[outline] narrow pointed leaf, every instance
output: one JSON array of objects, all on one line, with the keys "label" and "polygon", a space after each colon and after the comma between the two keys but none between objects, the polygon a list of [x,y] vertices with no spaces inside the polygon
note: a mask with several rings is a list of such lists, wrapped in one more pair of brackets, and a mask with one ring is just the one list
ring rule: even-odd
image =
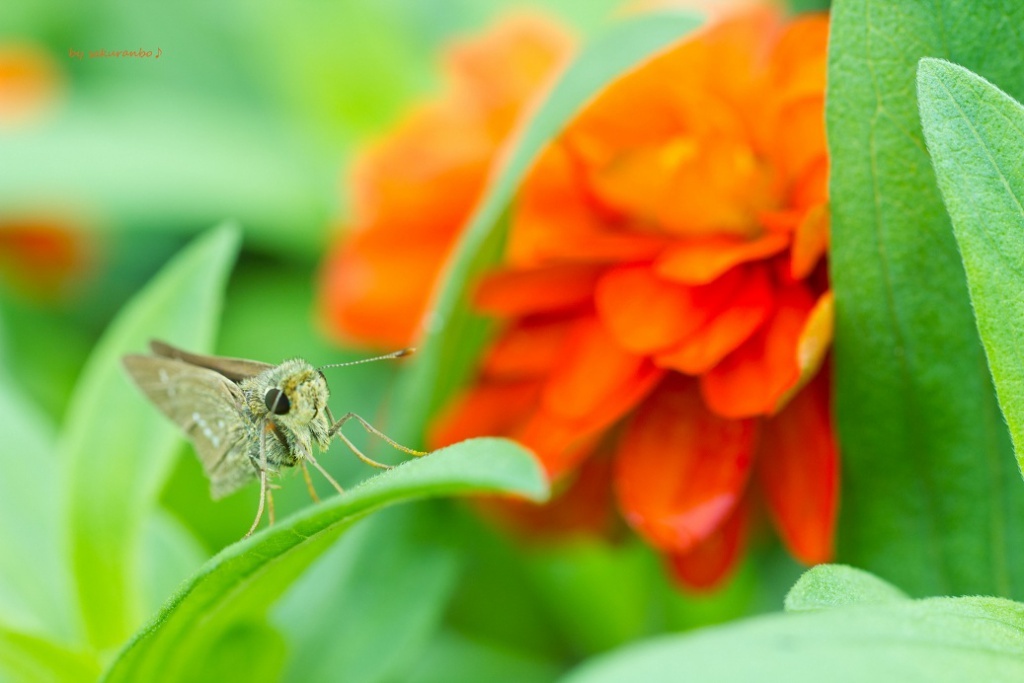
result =
[{"label": "narrow pointed leaf", "polygon": [[1021,342],[1024,325],[1024,154],[1024,107],[993,85],[964,68],[943,61],[928,59],[921,61],[918,77],[921,117],[936,173],[952,222],[964,264],[977,322],[1001,405],[1015,446],[1019,463],[1024,455],[1024,347]]},{"label": "narrow pointed leaf", "polygon": [[54,502],[60,490],[55,431],[31,405],[28,398],[14,389],[13,382],[5,377],[0,379],[0,415],[4,416],[4,446],[0,450],[0,540],[0,622],[60,639],[71,639],[74,628],[71,604],[71,577],[65,556],[60,513]]},{"label": "narrow pointed leaf", "polygon": [[373,477],[352,490],[306,510],[277,525],[230,546],[204,565],[166,605],[159,615],[128,644],[103,678],[108,683],[135,681],[180,681],[189,661],[198,658],[207,644],[213,642],[240,619],[257,618],[289,587],[313,561],[324,553],[352,524],[376,510],[400,502],[430,496],[482,493],[516,494],[540,501],[547,496],[546,482],[538,463],[522,448],[508,441],[497,439],[476,439],[457,444]]},{"label": "narrow pointed leaf", "polygon": [[182,347],[201,352],[210,349],[219,319],[224,285],[238,247],[239,235],[236,228],[224,227],[204,235],[172,261],[120,314],[92,353],[74,394],[59,447],[68,473],[68,522],[71,538],[71,559],[80,610],[89,642],[98,648],[115,647],[131,634],[144,617],[142,591],[137,573],[132,572],[142,536],[142,521],[153,507],[180,440],[172,425],[131,385],[121,366],[122,354],[144,351],[150,338],[164,339]]},{"label": "narrow pointed leaf", "polygon": [[88,655],[68,650],[40,637],[13,630],[0,626],[0,680],[4,683],[50,683],[57,681],[64,683],[90,683],[95,680],[99,672],[99,665]]}]

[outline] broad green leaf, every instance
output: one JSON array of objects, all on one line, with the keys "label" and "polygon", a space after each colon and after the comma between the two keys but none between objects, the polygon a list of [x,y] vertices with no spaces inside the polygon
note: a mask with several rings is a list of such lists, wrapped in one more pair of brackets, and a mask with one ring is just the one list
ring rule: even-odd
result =
[{"label": "broad green leaf", "polygon": [[685,635],[652,639],[588,662],[563,680],[567,683],[616,683],[629,680],[657,683],[682,680],[815,682],[819,681],[892,683],[982,681],[1017,681],[1024,675],[1024,605],[999,598],[936,598],[913,601],[873,575],[847,567],[823,565],[808,571],[793,588],[787,603],[789,613],[746,620]]},{"label": "broad green leaf", "polygon": [[997,598],[937,598],[926,600],[777,615],[751,619],[682,636],[664,637],[646,641],[587,663],[562,680],[566,683],[619,683],[626,681],[665,683],[687,680],[714,681],[718,683],[760,681],[859,683],[930,683],[984,681],[1009,683],[1024,679],[1024,606]]},{"label": "broad green leaf", "polygon": [[55,639],[66,640],[72,637],[74,626],[71,608],[71,578],[65,558],[60,513],[56,503],[60,489],[54,430],[7,378],[0,378],[0,413],[3,417],[3,446],[0,450],[0,542],[0,622],[29,631],[45,634]]},{"label": "broad green leaf", "polygon": [[892,585],[865,571],[842,565],[819,565],[805,572],[786,596],[785,607],[787,611],[792,612],[817,610],[845,606],[895,602],[907,599],[906,595]]},{"label": "broad green leaf", "polygon": [[157,338],[200,352],[210,349],[219,318],[224,285],[240,241],[237,228],[223,227],[203,236],[177,257],[126,306],[93,351],[76,389],[59,445],[68,474],[67,520],[71,536],[71,559],[79,606],[89,642],[98,649],[114,647],[124,641],[144,618],[140,578],[134,570],[142,536],[142,522],[152,509],[181,439],[172,425],[131,385],[120,361],[125,353],[146,351],[148,339]]},{"label": "broad green leaf", "polygon": [[972,303],[1003,413],[1010,428],[1019,463],[1024,462],[1024,352],[1020,343],[1024,329],[1024,204],[1024,107],[988,82],[964,68],[942,61],[927,58],[920,63],[918,78],[921,117],[936,174],[952,221],[968,280]]},{"label": "broad green leaf", "polygon": [[561,130],[574,114],[606,84],[642,61],[679,40],[700,25],[700,18],[688,13],[664,11],[622,21],[586,48],[560,78],[536,112],[512,137],[478,208],[466,227],[446,267],[440,288],[435,293],[432,309],[424,323],[420,352],[400,382],[401,410],[394,418],[393,434],[399,441],[412,443],[421,438],[427,420],[465,379],[486,329],[469,311],[469,295],[476,276],[497,260],[504,237],[508,207],[515,190],[531,164],[547,142]]},{"label": "broad green leaf", "polygon": [[925,147],[915,95],[916,64],[924,56],[948,57],[975,69],[1015,95],[1024,94],[1024,44],[1017,29],[1024,24],[1024,4],[958,0],[890,2],[886,0],[836,0],[832,20],[826,113],[831,160],[832,251],[830,264],[836,297],[836,405],[844,475],[838,558],[877,574],[913,595],[978,594],[1024,597],[1024,494],[975,327],[960,257]]},{"label": "broad green leaf", "polygon": [[205,564],[167,604],[158,616],[127,645],[109,669],[104,680],[110,683],[125,681],[180,681],[189,661],[199,659],[205,648],[240,620],[257,618],[319,557],[354,523],[376,510],[400,502],[430,496],[479,493],[514,493],[539,501],[547,496],[547,484],[538,464],[527,452],[513,443],[498,439],[477,439],[456,444],[373,477],[352,490],[296,514],[280,524],[230,546]]},{"label": "broad green leaf", "polygon": [[0,683],[93,683],[99,673],[98,664],[88,655],[67,650],[39,637],[12,630],[0,625]]},{"label": "broad green leaf", "polygon": [[[396,673],[416,667],[425,644],[436,629],[459,576],[459,554],[444,539],[450,516],[424,502],[382,511],[354,528],[311,567],[282,599],[272,614],[272,621],[289,642],[289,660],[283,680],[299,683],[332,682],[342,677],[349,683],[375,683],[395,680]],[[382,643],[387,643],[388,656],[381,657]]]}]

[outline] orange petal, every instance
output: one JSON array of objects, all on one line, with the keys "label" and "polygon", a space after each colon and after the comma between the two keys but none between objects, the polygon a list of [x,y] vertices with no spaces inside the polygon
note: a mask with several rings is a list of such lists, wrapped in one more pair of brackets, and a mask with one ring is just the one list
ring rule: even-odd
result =
[{"label": "orange petal", "polygon": [[663,377],[664,372],[645,361],[634,376],[622,384],[590,413],[574,419],[549,412],[543,406],[527,420],[522,429],[512,435],[535,453],[544,466],[549,478],[558,479],[576,467],[589,455],[605,431],[643,400]]},{"label": "orange petal", "polygon": [[803,285],[797,284],[783,289],[779,294],[776,309],[771,319],[746,342],[701,378],[701,389],[708,406],[719,415],[734,418],[773,414],[785,394],[795,386],[801,375],[798,354],[800,339],[815,303],[813,298]]},{"label": "orange petal", "polygon": [[824,91],[823,86],[813,95],[785,103],[779,113],[779,123],[774,141],[777,150],[775,159],[788,180],[797,180],[814,164],[827,156],[827,150],[825,130]]},{"label": "orange petal", "polygon": [[831,345],[834,327],[834,295],[830,289],[819,297],[801,332],[797,345],[797,362],[800,373],[799,379],[780,399],[776,407],[776,411],[782,408],[796,392],[800,390],[818,371]]},{"label": "orange petal", "polygon": [[710,592],[721,586],[724,581],[731,576],[743,555],[748,534],[750,513],[750,507],[744,497],[722,524],[718,526],[712,534],[684,554],[673,554],[669,556],[670,567],[674,578],[684,586],[698,592]]},{"label": "orange petal", "polygon": [[481,373],[488,377],[516,378],[535,377],[549,372],[558,361],[566,357],[566,342],[574,321],[570,319],[557,318],[555,319],[521,319],[504,332],[491,346],[482,363]]},{"label": "orange petal", "polygon": [[577,422],[548,412],[542,408],[533,413],[520,429],[511,436],[535,454],[543,466],[549,480],[556,480],[564,476],[586,459],[596,445],[601,430],[583,430]]},{"label": "orange petal", "polygon": [[555,143],[546,149],[533,167],[518,196],[513,215],[506,252],[507,262],[522,267],[532,267],[556,262],[569,263],[610,263],[653,258],[668,242],[667,238],[640,231],[629,231],[616,227],[619,219],[597,201],[587,187],[578,161],[564,144]]},{"label": "orange petal", "polygon": [[651,267],[630,265],[612,268],[598,281],[595,296],[598,313],[619,344],[636,353],[647,353],[666,349],[678,343],[704,326],[720,311],[726,307],[741,285],[743,277],[740,272],[732,272],[707,285],[687,286],[665,280],[655,275]]},{"label": "orange petal", "polygon": [[828,373],[821,373],[818,378],[807,386],[777,415],[765,421],[758,453],[758,475],[770,513],[783,540],[794,556],[807,565],[831,561],[833,554],[833,541],[837,509],[839,472],[838,453],[831,422]]},{"label": "orange petal", "polygon": [[432,448],[438,448],[470,438],[482,436],[506,436],[512,433],[527,417],[535,405],[540,392],[540,383],[533,381],[502,381],[483,383],[468,390],[444,409],[431,425],[427,440]]},{"label": "orange petal", "polygon": [[745,488],[751,468],[756,432],[756,421],[724,419],[710,412],[702,400],[695,380],[671,374],[641,406],[629,424],[619,446],[616,473],[616,483],[620,507],[627,521],[654,545],[669,552],[685,554],[714,532],[735,507]]},{"label": "orange petal", "polygon": [[775,171],[763,162],[752,147],[744,141],[714,137],[698,138],[678,133],[655,146],[622,151],[605,165],[596,167],[590,175],[590,182],[603,201],[640,222],[652,224],[668,234],[689,237],[704,237],[724,233],[745,237],[756,235],[758,212],[777,207],[779,190]]},{"label": "orange petal", "polygon": [[538,313],[567,310],[587,305],[591,302],[595,285],[601,272],[599,267],[581,265],[563,265],[524,270],[506,270],[486,276],[477,289],[474,304],[480,311],[494,315],[509,317]]},{"label": "orange petal", "polygon": [[793,245],[791,253],[791,274],[794,279],[803,279],[807,277],[827,251],[829,240],[829,229],[830,219],[829,208],[827,204],[820,204],[810,209],[798,225],[793,238]]},{"label": "orange petal", "polygon": [[657,355],[655,361],[657,365],[693,375],[699,375],[709,371],[751,336],[768,318],[774,306],[772,286],[767,273],[762,268],[751,268],[744,286],[726,308],[677,347]]},{"label": "orange petal", "polygon": [[567,342],[564,362],[557,367],[548,382],[544,392],[543,407],[551,413],[570,420],[580,420],[598,412],[607,403],[614,402],[623,391],[653,373],[653,367],[645,356],[631,353],[621,348],[594,316],[584,316],[578,320]]},{"label": "orange petal", "polygon": [[492,129],[499,134],[513,126],[522,110],[573,52],[574,40],[562,27],[539,15],[522,13],[508,16],[480,35],[456,43],[447,51],[445,63],[454,87],[466,100],[465,105],[486,111]]},{"label": "orange petal", "polygon": [[625,352],[614,342],[596,319],[589,315],[578,321],[567,342],[564,362],[558,366],[545,387],[539,407],[520,430],[514,436],[536,452],[551,477],[556,477],[577,465],[604,431],[637,405],[653,388],[665,373],[646,358]]},{"label": "orange petal", "polygon": [[809,166],[805,172],[796,183],[791,194],[791,204],[798,210],[806,210],[828,202],[828,189],[829,163],[827,157],[821,157]]},{"label": "orange petal", "polygon": [[655,272],[664,278],[690,285],[696,285],[709,283],[737,265],[771,256],[784,250],[791,243],[788,235],[770,232],[756,239],[750,240],[725,236],[708,238],[703,240],[678,243],[664,251],[655,263]]},{"label": "orange petal", "polygon": [[428,235],[409,234],[397,243],[389,234],[376,231],[359,232],[330,252],[320,272],[320,307],[329,331],[340,338],[352,338],[366,344],[392,348],[410,345],[415,339],[437,277],[449,246]]}]

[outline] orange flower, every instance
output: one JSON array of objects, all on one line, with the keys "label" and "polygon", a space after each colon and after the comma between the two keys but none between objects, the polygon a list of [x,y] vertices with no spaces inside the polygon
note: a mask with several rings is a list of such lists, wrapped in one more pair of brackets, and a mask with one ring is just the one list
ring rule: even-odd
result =
[{"label": "orange flower", "polygon": [[54,102],[60,90],[60,75],[54,61],[43,49],[30,44],[6,43],[0,45],[0,126],[18,125],[33,119],[43,112]]},{"label": "orange flower", "polygon": [[480,36],[454,47],[446,56],[447,85],[442,97],[419,107],[390,135],[356,162],[354,177],[354,215],[350,233],[331,250],[321,274],[321,306],[330,333],[385,348],[409,345],[416,333],[434,283],[450,249],[483,190],[491,163],[523,108],[570,51],[571,41],[559,28],[535,17],[520,16],[509,19]]},{"label": "orange flower", "polygon": [[[49,209],[42,210],[30,205],[0,216],[0,284],[37,299],[50,300],[69,294],[85,270],[91,257],[81,231],[66,219],[55,217]],[[53,110],[62,92],[62,76],[51,56],[40,47],[29,44],[8,43],[0,45],[0,129],[10,130],[35,123]]]},{"label": "orange flower", "polygon": [[[827,19],[810,14],[786,24],[774,11],[756,9],[716,23],[610,85],[547,148],[519,189],[502,269],[486,276],[476,293],[477,308],[504,321],[504,330],[483,356],[476,381],[435,423],[429,438],[434,446],[482,434],[512,435],[537,453],[567,501],[584,500],[590,521],[559,511],[559,520],[586,526],[601,518],[601,497],[594,495],[593,463],[613,454],[609,477],[621,514],[647,542],[665,553],[679,581],[700,589],[718,585],[741,557],[753,511],[765,506],[788,549],[804,563],[824,562],[831,557],[838,496],[838,455],[831,425],[828,372],[819,370],[831,341],[831,299],[824,260],[828,240],[827,169],[823,113]],[[408,233],[410,216],[395,199],[381,194],[372,206],[378,215],[401,214],[358,235],[347,253],[361,252],[361,267],[392,271],[398,282],[408,260],[436,274],[437,262],[427,263],[418,236],[430,232],[437,258],[448,249],[471,204],[435,206],[451,184],[452,166],[442,165],[418,179],[417,196],[430,197],[416,217],[419,232]],[[419,280],[417,295],[349,295],[349,306],[371,305],[375,319],[331,318],[358,337],[403,344],[429,287]],[[374,254],[358,240],[374,232],[386,246]],[[481,160],[472,190],[478,194],[487,160]],[[337,261],[328,265],[328,278],[345,278]],[[536,514],[525,525],[537,527]]]},{"label": "orange flower", "polygon": [[33,217],[0,219],[0,285],[6,285],[26,295],[45,301],[57,299],[72,292],[73,284],[79,281],[92,258],[81,233],[60,219],[51,220]]},{"label": "orange flower", "polygon": [[[534,449],[554,480],[566,477],[610,439],[615,439],[614,485],[620,511],[634,529],[669,557],[676,576],[694,587],[711,587],[723,579],[741,556],[751,510],[762,501],[793,556],[809,564],[831,559],[838,490],[838,459],[831,422],[828,373],[818,372],[831,341],[832,303],[824,260],[828,240],[827,163],[823,116],[827,19],[819,14],[784,23],[773,11],[757,10],[718,23],[613,83],[543,153],[519,192],[502,270],[484,279],[476,298],[480,310],[505,320],[505,329],[483,360],[477,382],[445,412],[432,433],[434,446],[485,433],[509,434]],[[621,435],[608,431],[621,421]]]}]

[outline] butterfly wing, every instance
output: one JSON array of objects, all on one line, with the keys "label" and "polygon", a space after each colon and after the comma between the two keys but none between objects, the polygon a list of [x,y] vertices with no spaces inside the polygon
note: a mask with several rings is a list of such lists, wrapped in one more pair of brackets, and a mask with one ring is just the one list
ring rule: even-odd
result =
[{"label": "butterfly wing", "polygon": [[179,360],[188,364],[212,370],[235,382],[254,376],[275,367],[265,363],[244,359],[204,355],[191,353],[177,348],[159,340],[150,340],[150,348],[156,356]]},{"label": "butterfly wing", "polygon": [[249,458],[248,445],[251,426],[246,416],[244,395],[236,384],[217,371],[172,358],[137,355],[128,355],[123,358],[124,365],[134,382],[159,410],[179,426],[191,442],[210,481],[212,497],[219,498],[237,490],[257,475]]}]

